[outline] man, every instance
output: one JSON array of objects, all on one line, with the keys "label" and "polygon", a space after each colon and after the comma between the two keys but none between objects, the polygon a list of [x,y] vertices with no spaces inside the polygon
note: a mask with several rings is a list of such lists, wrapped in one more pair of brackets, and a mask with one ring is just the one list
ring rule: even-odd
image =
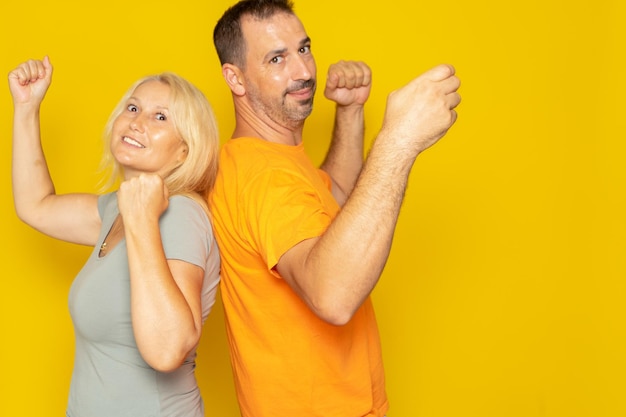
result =
[{"label": "man", "polygon": [[410,170],[418,154],[440,139],[455,121],[459,82],[450,66],[441,64],[389,95],[384,124],[363,165],[363,108],[370,91],[370,71],[364,63],[342,61],[330,67],[324,96],[336,102],[336,117],[332,143],[321,170],[315,168],[303,152],[302,133],[304,122],[311,111],[316,84],[316,70],[309,39],[289,0],[244,0],[227,10],[215,28],[214,39],[225,79],[233,95],[237,123],[232,138],[222,149],[218,179],[211,197],[214,225],[222,257],[222,295],[238,399],[243,416],[283,417],[324,416],[383,416],[388,408],[378,332],[370,297],[386,262]]}]

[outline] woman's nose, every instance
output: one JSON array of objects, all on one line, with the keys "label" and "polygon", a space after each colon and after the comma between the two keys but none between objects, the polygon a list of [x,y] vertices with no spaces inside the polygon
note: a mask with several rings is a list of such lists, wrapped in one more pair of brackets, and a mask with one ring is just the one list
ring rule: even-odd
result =
[{"label": "woman's nose", "polygon": [[143,132],[144,130],[144,121],[142,115],[138,114],[130,121],[130,128],[135,131]]}]

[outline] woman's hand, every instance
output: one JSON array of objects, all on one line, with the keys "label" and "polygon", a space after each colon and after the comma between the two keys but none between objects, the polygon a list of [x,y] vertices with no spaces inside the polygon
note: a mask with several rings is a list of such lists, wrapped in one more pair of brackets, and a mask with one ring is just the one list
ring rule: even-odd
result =
[{"label": "woman's hand", "polygon": [[121,183],[118,193],[118,204],[120,212],[124,221],[127,226],[134,221],[144,220],[153,223],[158,223],[159,218],[167,208],[169,203],[169,194],[168,190],[160,176],[156,174],[142,174]]},{"label": "woman's hand", "polygon": [[51,83],[53,68],[47,55],[43,60],[30,60],[21,64],[8,74],[9,86],[13,98],[14,106],[23,105],[30,105],[39,107]]}]

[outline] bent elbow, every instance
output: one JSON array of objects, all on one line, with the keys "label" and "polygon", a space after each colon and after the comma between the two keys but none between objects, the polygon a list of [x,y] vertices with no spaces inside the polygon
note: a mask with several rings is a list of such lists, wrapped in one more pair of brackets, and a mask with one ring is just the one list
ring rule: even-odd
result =
[{"label": "bent elbow", "polygon": [[33,217],[28,210],[25,210],[20,206],[16,204],[15,207],[15,211],[16,215],[20,221],[34,228],[35,228],[34,223]]},{"label": "bent elbow", "polygon": [[326,316],[328,317],[324,320],[328,323],[335,326],[343,326],[349,323],[353,316],[353,314],[338,314],[331,316]]},{"label": "bent elbow", "polygon": [[144,359],[149,366],[155,370],[162,373],[167,373],[172,372],[179,368],[184,362],[186,355],[160,355],[160,356],[151,358],[149,357]]},{"label": "bent elbow", "polygon": [[174,346],[166,347],[162,346],[150,351],[139,351],[144,360],[150,367],[159,372],[166,373],[172,372],[181,367],[189,355],[195,348],[197,345],[198,342],[184,346],[172,347]]},{"label": "bent elbow", "polygon": [[16,215],[20,221],[34,229],[45,234],[47,233],[43,232],[45,223],[50,217],[44,212],[40,212],[29,207],[25,205],[15,203],[14,206]]},{"label": "bent elbow", "polygon": [[321,305],[313,309],[313,310],[317,317],[329,324],[336,326],[343,326],[350,322],[356,311],[358,307],[357,308],[345,306],[337,305],[335,303],[325,306]]}]

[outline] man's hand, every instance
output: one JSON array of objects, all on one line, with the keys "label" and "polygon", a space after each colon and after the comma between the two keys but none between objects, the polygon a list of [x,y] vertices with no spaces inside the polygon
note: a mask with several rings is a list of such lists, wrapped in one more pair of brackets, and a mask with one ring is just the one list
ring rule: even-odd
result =
[{"label": "man's hand", "polygon": [[335,102],[341,106],[349,106],[354,105],[363,106],[367,100],[369,96],[371,88],[371,70],[365,63],[358,61],[339,61],[329,67],[324,94],[326,98]]},{"label": "man's hand", "polygon": [[457,116],[455,109],[462,99],[457,91],[460,85],[460,80],[456,77],[454,66],[443,64],[429,70],[413,80],[403,87],[391,93],[388,98],[385,116],[381,133],[385,133],[385,137],[392,139],[400,149],[404,148],[414,156],[431,146],[444,136],[450,127],[455,123]]}]

